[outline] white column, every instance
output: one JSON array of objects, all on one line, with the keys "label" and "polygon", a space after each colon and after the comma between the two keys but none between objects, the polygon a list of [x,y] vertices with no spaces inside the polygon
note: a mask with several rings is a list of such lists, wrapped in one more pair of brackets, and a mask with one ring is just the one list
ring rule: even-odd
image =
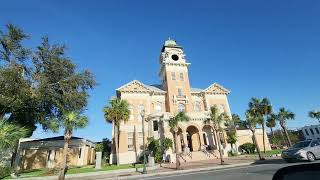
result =
[{"label": "white column", "polygon": [[54,168],[54,162],[55,150],[49,150],[49,154],[50,152],[47,163],[47,168]]}]

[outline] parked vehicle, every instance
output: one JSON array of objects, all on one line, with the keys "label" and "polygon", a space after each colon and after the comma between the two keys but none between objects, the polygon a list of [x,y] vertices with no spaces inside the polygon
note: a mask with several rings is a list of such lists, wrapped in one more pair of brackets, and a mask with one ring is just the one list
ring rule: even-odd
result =
[{"label": "parked vehicle", "polygon": [[283,151],[282,150],[282,155],[281,155],[284,160],[288,162],[303,160],[313,161],[317,159],[320,159],[320,140],[316,139],[312,140],[307,140],[299,142],[294,145],[288,149]]}]

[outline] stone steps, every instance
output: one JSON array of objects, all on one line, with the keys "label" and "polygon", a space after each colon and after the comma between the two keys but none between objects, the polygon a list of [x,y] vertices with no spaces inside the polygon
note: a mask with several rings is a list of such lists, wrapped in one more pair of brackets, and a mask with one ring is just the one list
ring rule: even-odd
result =
[{"label": "stone steps", "polygon": [[184,154],[181,154],[179,157],[181,162],[187,162],[198,161],[212,159],[218,159],[219,155],[218,157],[218,151],[207,152],[199,151],[195,151],[197,152],[192,152]]}]

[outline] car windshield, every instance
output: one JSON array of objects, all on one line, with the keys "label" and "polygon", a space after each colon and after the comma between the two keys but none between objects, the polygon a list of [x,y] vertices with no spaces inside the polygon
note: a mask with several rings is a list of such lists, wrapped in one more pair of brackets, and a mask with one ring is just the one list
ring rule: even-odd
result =
[{"label": "car windshield", "polygon": [[303,142],[299,142],[293,146],[291,147],[294,148],[303,148],[308,146],[311,142],[312,141],[301,141]]}]

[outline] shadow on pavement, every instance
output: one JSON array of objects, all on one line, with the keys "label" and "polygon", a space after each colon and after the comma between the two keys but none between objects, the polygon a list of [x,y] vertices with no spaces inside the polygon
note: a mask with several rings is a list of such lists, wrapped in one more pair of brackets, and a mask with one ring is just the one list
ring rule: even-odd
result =
[{"label": "shadow on pavement", "polygon": [[265,160],[254,160],[256,161],[252,164],[287,164],[284,160],[280,159],[267,159]]}]

